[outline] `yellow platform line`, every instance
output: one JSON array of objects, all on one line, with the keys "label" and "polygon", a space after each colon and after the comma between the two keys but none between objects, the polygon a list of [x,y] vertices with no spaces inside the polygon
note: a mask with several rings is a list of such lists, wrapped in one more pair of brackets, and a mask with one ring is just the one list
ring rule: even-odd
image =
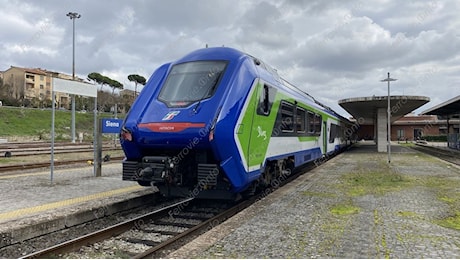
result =
[{"label": "yellow platform line", "polygon": [[50,172],[39,172],[35,173],[19,174],[8,175],[2,176],[0,176],[0,179],[7,179],[21,177],[26,177],[42,175],[46,175],[46,174],[50,175]]},{"label": "yellow platform line", "polygon": [[[7,179],[21,177],[26,177],[44,175],[50,175],[50,169],[49,171],[45,171],[30,173],[21,173],[8,175],[0,176],[0,179]],[[66,173],[75,171],[75,169],[60,169],[56,171],[55,170],[54,174],[64,174]],[[91,168],[93,168],[92,165]],[[89,169],[89,166],[88,167]]]},{"label": "yellow platform line", "polygon": [[0,220],[3,220],[13,218],[45,211],[71,205],[88,201],[112,196],[124,193],[140,190],[145,188],[139,185],[135,185],[131,186],[114,190],[107,191],[89,195],[70,199],[49,203],[27,208],[24,208],[16,210],[3,213],[0,213]]}]

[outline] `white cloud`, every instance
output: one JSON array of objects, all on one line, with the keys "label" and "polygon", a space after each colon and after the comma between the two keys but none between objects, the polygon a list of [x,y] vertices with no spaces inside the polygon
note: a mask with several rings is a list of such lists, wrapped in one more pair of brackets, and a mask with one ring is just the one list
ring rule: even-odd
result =
[{"label": "white cloud", "polygon": [[380,81],[390,71],[398,80],[392,89],[395,94],[404,94],[428,96],[434,101],[444,101],[459,93],[460,79],[460,16],[460,2],[453,0],[439,1],[354,0],[308,1],[293,0],[277,1],[273,0],[241,1],[208,0],[136,1],[107,0],[95,1],[86,0],[76,1],[65,0],[58,3],[52,0],[35,1],[0,0],[0,29],[2,36],[0,40],[0,69],[5,70],[10,66],[39,67],[71,74],[72,44],[72,23],[66,15],[69,11],[81,13],[81,18],[76,20],[76,72],[81,78],[92,72],[103,73],[127,85],[126,75],[136,73],[148,77],[161,64],[177,59],[189,52],[207,45],[235,47],[258,57],[277,69],[283,77],[305,90],[322,102],[340,111],[337,100],[359,96],[386,95],[386,89]]}]

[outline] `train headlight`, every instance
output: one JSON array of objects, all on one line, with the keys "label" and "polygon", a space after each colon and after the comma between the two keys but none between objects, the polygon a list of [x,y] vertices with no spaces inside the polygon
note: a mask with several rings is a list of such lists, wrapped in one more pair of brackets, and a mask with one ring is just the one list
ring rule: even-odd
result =
[{"label": "train headlight", "polygon": [[132,135],[130,131],[124,127],[121,130],[120,135],[120,139],[128,141],[132,141],[133,140]]},{"label": "train headlight", "polygon": [[210,142],[214,140],[214,129],[212,129],[209,133],[209,140]]}]

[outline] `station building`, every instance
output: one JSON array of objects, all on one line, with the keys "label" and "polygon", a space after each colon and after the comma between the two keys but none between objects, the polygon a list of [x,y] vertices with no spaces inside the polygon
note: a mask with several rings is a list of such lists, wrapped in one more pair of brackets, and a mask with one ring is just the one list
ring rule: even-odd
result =
[{"label": "station building", "polygon": [[447,134],[446,132],[447,138],[447,143],[448,147],[456,149],[460,149],[460,130],[459,132],[460,124],[460,95],[453,98],[431,108],[422,112],[421,115],[434,115],[443,120],[445,120],[446,124]]},{"label": "station building", "polygon": [[[391,123],[391,141],[410,141],[424,139],[428,136],[432,137],[441,136],[445,136],[447,133],[447,120],[438,119],[438,116],[432,115],[421,115],[409,114]],[[357,132],[358,140],[375,140],[375,132],[373,124],[362,124]],[[459,129],[457,124],[450,124],[450,131],[452,132],[456,131],[458,133]]]},{"label": "station building", "polygon": [[447,140],[448,146],[456,149],[460,149],[460,95],[423,112],[419,115],[412,114],[412,111],[429,102],[430,98],[421,96],[390,96],[390,102],[387,96],[373,96],[371,97],[364,97],[345,99],[339,101],[339,105],[352,115],[359,127],[356,133],[358,140],[373,140],[377,143],[377,152],[386,152],[388,143],[388,130],[387,126],[388,122],[388,106],[390,109],[390,137],[391,141],[406,141],[423,140],[429,136],[433,138],[440,137],[438,140]]}]

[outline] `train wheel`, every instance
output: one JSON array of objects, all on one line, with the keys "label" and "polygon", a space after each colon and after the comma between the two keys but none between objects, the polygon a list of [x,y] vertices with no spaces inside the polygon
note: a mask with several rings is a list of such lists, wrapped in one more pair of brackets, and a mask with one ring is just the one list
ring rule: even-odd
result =
[{"label": "train wheel", "polygon": [[151,183],[148,181],[137,181],[139,185],[149,187],[147,186],[151,186]]},{"label": "train wheel", "polygon": [[294,159],[292,158],[288,158],[285,162],[285,164],[283,168],[283,170],[288,170],[292,173],[294,170],[295,166]]}]

